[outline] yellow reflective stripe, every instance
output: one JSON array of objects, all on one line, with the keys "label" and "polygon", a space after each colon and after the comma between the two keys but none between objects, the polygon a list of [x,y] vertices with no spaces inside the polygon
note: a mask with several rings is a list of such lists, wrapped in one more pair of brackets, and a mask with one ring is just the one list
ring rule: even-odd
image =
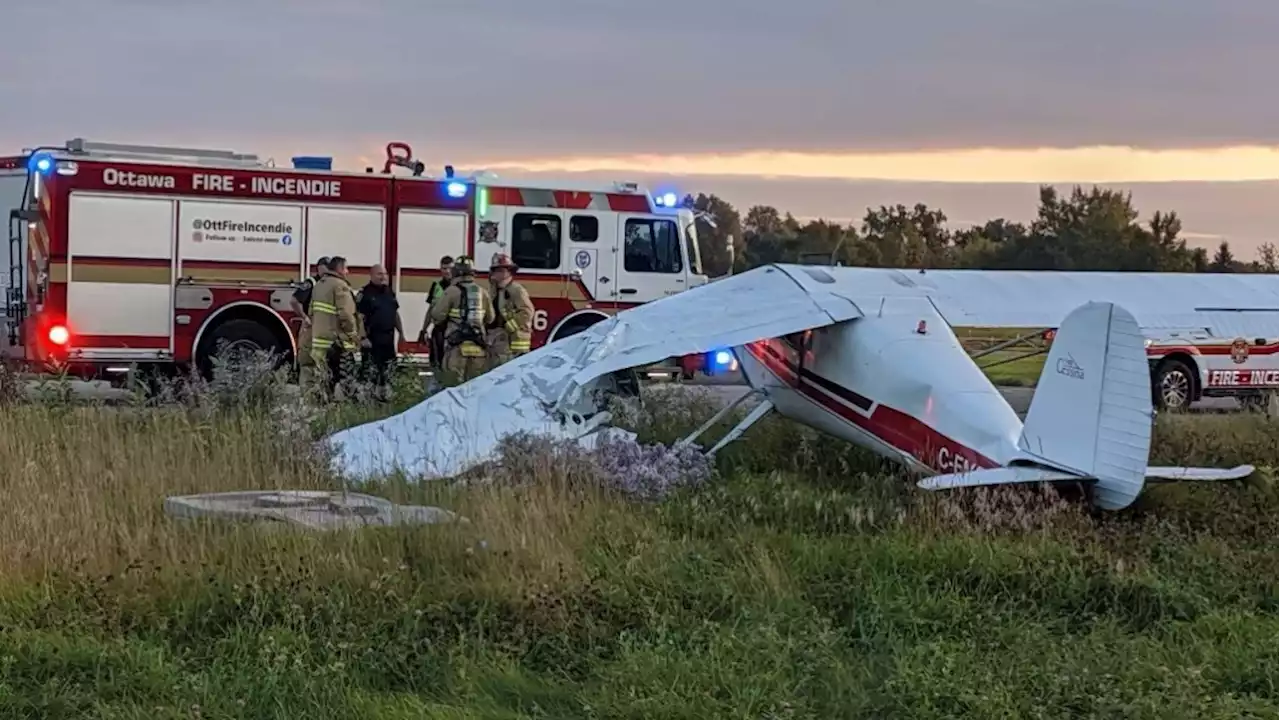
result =
[{"label": "yellow reflective stripe", "polygon": [[483,357],[485,354],[484,350],[474,343],[468,342],[464,342],[459,346],[461,354],[465,357]]},{"label": "yellow reflective stripe", "polygon": [[323,314],[330,314],[332,315],[337,314],[337,308],[335,305],[327,303],[312,301],[312,311]]},{"label": "yellow reflective stripe", "polygon": [[357,347],[356,343],[350,342],[343,342],[343,348],[347,350],[354,351]]},{"label": "yellow reflective stripe", "polygon": [[452,309],[448,311],[448,317],[452,319],[461,319],[461,311],[458,309]]},{"label": "yellow reflective stripe", "polygon": [[528,352],[531,348],[531,341],[523,341],[517,340],[510,343],[511,350],[515,352]]},{"label": "yellow reflective stripe", "polygon": [[318,348],[322,348],[327,349],[333,345],[333,341],[328,339],[317,338],[313,338],[311,341],[313,347]]},{"label": "yellow reflective stripe", "polygon": [[508,319],[505,324],[506,329],[510,332],[514,333],[518,331],[519,327],[514,319]]}]

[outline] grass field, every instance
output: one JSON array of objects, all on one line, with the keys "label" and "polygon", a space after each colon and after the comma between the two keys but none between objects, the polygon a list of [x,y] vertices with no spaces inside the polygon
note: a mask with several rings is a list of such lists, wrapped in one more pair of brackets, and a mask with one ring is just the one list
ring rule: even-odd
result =
[{"label": "grass field", "polygon": [[[997,350],[975,360],[995,385],[1015,387],[1033,387],[1037,382],[1045,360],[1044,353],[1030,354],[1038,350],[1047,350],[1047,344],[1038,338],[1030,338],[1007,349]],[[1012,340],[1024,334],[1024,331],[999,328],[954,328],[955,333],[967,350],[974,353],[1004,341]]]},{"label": "grass field", "polygon": [[[185,407],[115,411],[56,403],[0,408],[0,467],[4,468],[0,534],[0,717],[7,718],[1147,718],[1275,718],[1277,711],[1277,425],[1262,415],[1167,417],[1160,420],[1152,463],[1259,464],[1268,468],[1243,484],[1155,487],[1125,513],[1094,514],[1072,499],[1035,488],[928,495],[863,453],[783,422],[766,422],[720,457],[714,478],[657,502],[633,501],[604,485],[583,458],[529,444],[511,448],[488,483],[459,487],[386,485],[375,490],[396,499],[429,502],[460,511],[471,524],[316,535],[286,529],[176,522],[160,512],[165,495],[238,489],[335,487],[321,454],[289,428],[322,429],[379,414],[375,408],[346,408],[318,417],[277,409],[273,388],[246,382],[186,400]],[[646,440],[670,440],[702,418],[697,398],[648,407],[631,420]]]}]

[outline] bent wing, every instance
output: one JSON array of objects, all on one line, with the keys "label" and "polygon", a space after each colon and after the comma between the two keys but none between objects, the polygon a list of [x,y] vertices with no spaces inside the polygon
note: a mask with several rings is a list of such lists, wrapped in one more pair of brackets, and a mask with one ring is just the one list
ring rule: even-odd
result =
[{"label": "bent wing", "polygon": [[576,355],[582,367],[573,380],[581,385],[610,372],[652,364],[670,357],[695,354],[822,327],[863,316],[853,297],[821,284],[814,283],[791,267],[770,265],[728,277],[629,309],[553,346],[580,338],[584,346]]},{"label": "bent wing", "polygon": [[707,352],[830,325],[862,317],[857,305],[847,297],[803,284],[784,269],[768,266],[717,281],[621,312],[577,334],[543,346],[466,383],[434,395],[397,416],[338,432],[324,440],[335,449],[334,469],[348,477],[367,478],[402,472],[413,478],[451,477],[494,456],[503,437],[523,432],[562,439],[593,438],[608,421],[607,413],[599,412],[594,392],[600,379],[615,371],[652,364],[673,356]]},{"label": "bent wing", "polygon": [[[1280,275],[1266,274],[1030,271],[942,270],[917,271],[875,268],[822,268],[836,280],[833,291],[855,298],[904,295],[930,298],[944,318],[954,327],[1055,328],[1074,308],[1091,301],[1116,303],[1132,313],[1142,329],[1203,329],[1218,337],[1274,337],[1280,320]],[[788,266],[789,270],[806,266]]]}]

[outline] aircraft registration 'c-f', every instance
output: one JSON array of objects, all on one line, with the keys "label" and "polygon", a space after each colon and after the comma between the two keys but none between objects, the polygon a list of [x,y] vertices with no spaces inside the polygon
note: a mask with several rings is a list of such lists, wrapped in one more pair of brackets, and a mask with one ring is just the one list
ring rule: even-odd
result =
[{"label": "aircraft registration 'c-f'", "polygon": [[[490,456],[503,435],[522,431],[590,442],[614,431],[603,403],[613,388],[614,373],[681,355],[731,348],[758,403],[736,427],[708,451],[714,453],[769,413],[776,413],[869,449],[927,476],[919,485],[931,489],[1044,481],[1092,484],[1094,503],[1109,510],[1131,505],[1147,480],[1220,480],[1246,477],[1252,466],[1227,469],[1148,467],[1153,411],[1143,328],[1189,326],[1227,335],[1275,336],[1280,319],[1280,290],[1275,276],[1131,273],[933,271],[770,265],[627,310],[580,333],[549,344],[468,383],[436,395],[400,415],[335,434],[337,470],[358,477],[400,470],[414,476],[449,477]],[[1058,328],[1024,424],[966,352],[951,329],[955,326]],[[685,439],[691,443],[732,406]]]}]

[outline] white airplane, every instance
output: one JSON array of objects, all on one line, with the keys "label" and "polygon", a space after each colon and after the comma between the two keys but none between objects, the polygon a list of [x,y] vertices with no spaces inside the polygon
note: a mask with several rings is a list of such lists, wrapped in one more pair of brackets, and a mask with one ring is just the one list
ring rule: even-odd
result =
[{"label": "white airplane", "polygon": [[[540,348],[475,380],[432,397],[401,415],[334,434],[337,470],[356,477],[400,471],[416,477],[448,477],[490,457],[503,435],[520,431],[590,442],[612,431],[606,406],[617,373],[679,355],[730,352],[737,359],[757,404],[737,426],[707,452],[714,453],[772,412],[867,448],[928,477],[918,484],[927,489],[1033,482],[1091,483],[1094,503],[1108,510],[1131,505],[1147,480],[1221,480],[1247,477],[1253,466],[1220,469],[1147,466],[1153,418],[1150,383],[1142,327],[1197,326],[1238,334],[1274,335],[1280,318],[1280,292],[1275,276],[1109,273],[927,271],[770,265],[627,310],[580,333]],[[953,325],[1058,328],[1024,424],[969,356],[951,329]],[[691,443],[734,407],[730,405],[681,442]]]}]

